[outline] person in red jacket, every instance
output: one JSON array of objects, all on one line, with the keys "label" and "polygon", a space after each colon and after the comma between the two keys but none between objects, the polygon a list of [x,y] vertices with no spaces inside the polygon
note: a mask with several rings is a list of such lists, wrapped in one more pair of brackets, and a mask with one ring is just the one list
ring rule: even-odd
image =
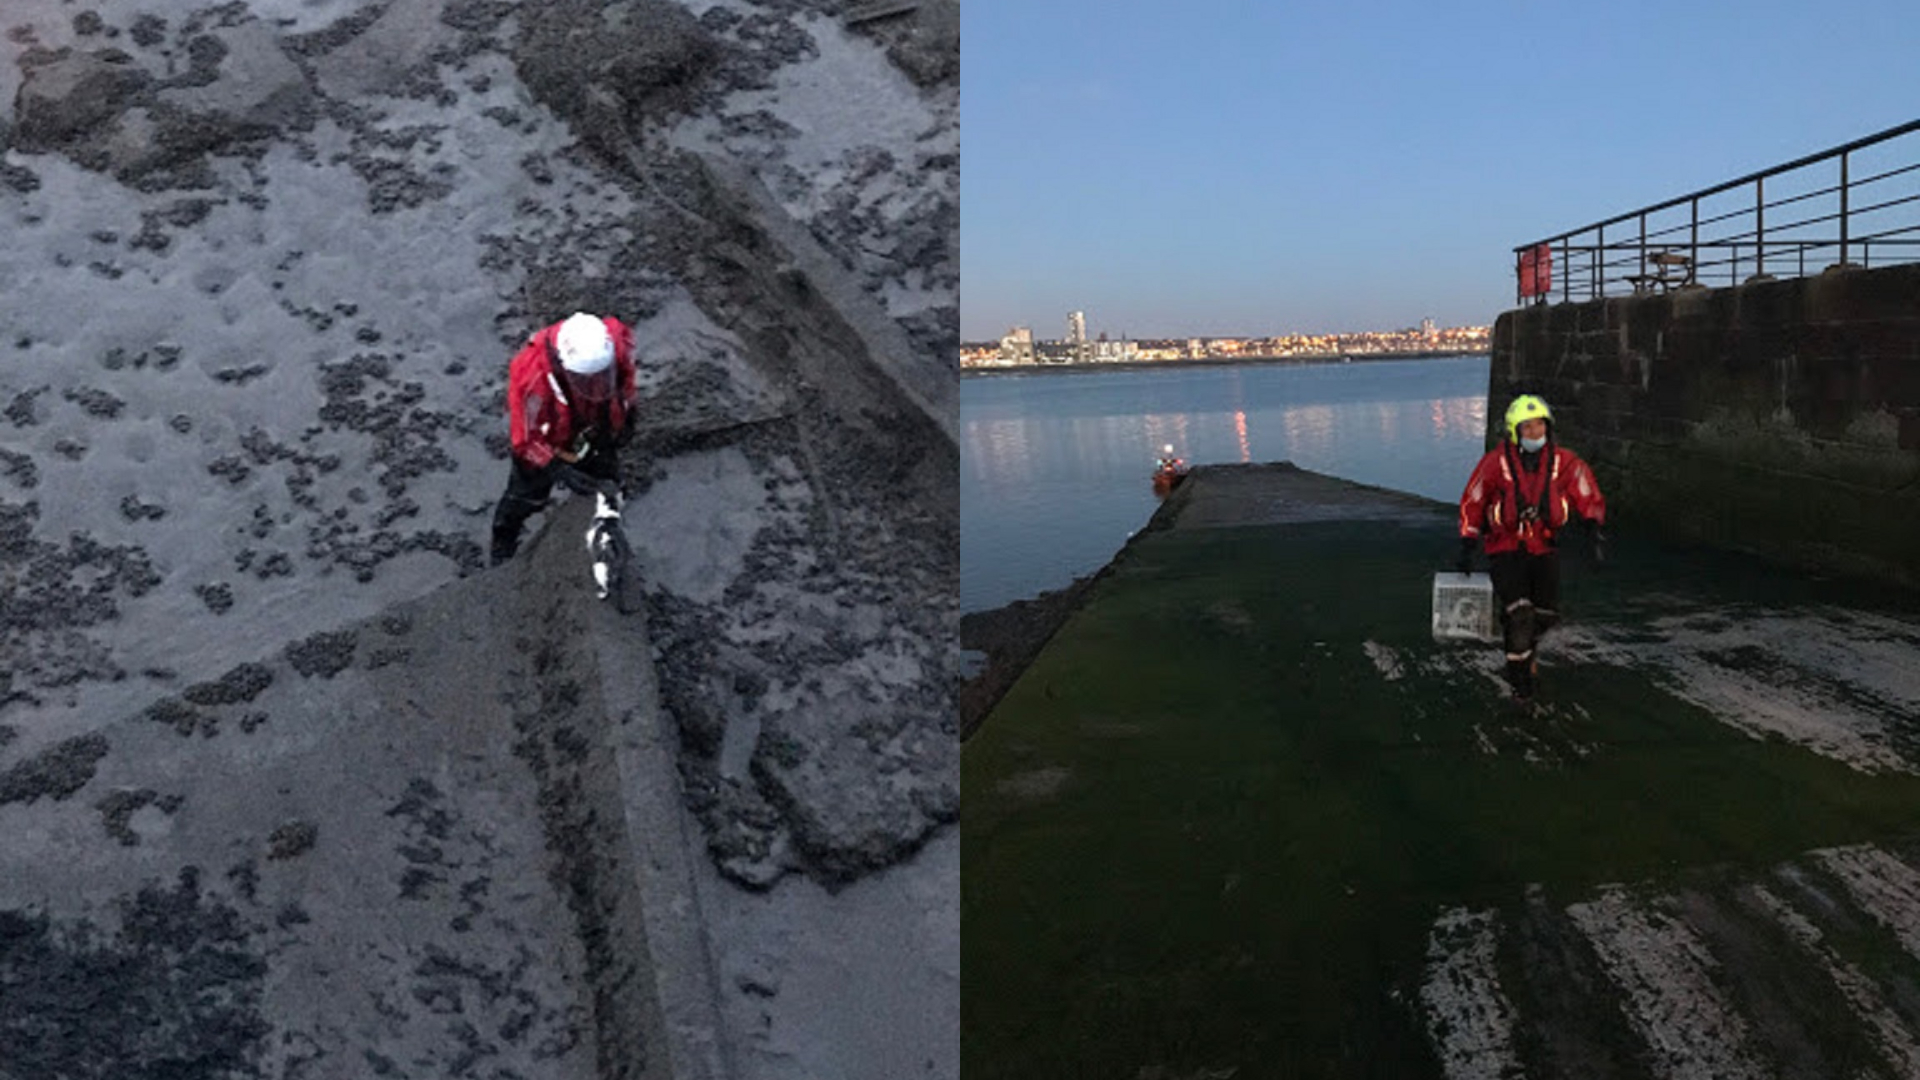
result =
[{"label": "person in red jacket", "polygon": [[1463,574],[1471,569],[1474,547],[1485,546],[1492,585],[1503,608],[1507,679],[1518,702],[1527,704],[1533,695],[1537,670],[1536,651],[1540,638],[1559,621],[1558,600],[1560,576],[1556,542],[1557,534],[1578,519],[1589,527],[1596,562],[1605,558],[1605,502],[1591,468],[1576,454],[1553,443],[1551,411],[1540,397],[1524,394],[1513,401],[1505,415],[1507,439],[1480,459],[1460,499],[1458,567]]},{"label": "person in red jacket", "polygon": [[616,450],[629,436],[635,399],[636,376],[630,328],[615,318],[577,313],[534,334],[510,362],[507,396],[511,458],[511,469],[506,490],[496,509],[492,525],[491,562],[497,565],[513,557],[526,519],[544,507],[563,466],[594,480],[618,482]]}]

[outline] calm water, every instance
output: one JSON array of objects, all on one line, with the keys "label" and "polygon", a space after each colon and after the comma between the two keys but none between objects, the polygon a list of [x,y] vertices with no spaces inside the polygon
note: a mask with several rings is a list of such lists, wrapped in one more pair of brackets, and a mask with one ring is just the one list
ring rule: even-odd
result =
[{"label": "calm water", "polygon": [[968,377],[961,386],[962,608],[982,610],[1061,586],[1104,565],[1157,506],[1149,480],[1160,446],[1170,443],[1192,463],[1290,461],[1309,470],[1449,501],[1457,499],[1483,446],[1488,359],[1480,357],[1297,366],[1274,365]]}]

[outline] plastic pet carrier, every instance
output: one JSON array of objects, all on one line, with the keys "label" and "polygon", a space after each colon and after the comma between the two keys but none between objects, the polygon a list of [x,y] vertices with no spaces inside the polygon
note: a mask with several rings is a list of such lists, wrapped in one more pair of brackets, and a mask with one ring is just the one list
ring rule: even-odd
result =
[{"label": "plastic pet carrier", "polygon": [[1436,641],[1498,642],[1500,638],[1495,597],[1489,576],[1483,573],[1438,572],[1433,576],[1432,633]]}]

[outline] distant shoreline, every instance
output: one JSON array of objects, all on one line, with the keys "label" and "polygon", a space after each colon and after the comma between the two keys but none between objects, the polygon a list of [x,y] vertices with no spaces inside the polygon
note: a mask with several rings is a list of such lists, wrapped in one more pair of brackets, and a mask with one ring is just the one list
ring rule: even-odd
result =
[{"label": "distant shoreline", "polygon": [[1043,373],[1071,373],[1099,371],[1252,365],[1288,365],[1301,366],[1339,364],[1349,359],[1355,363],[1381,361],[1456,358],[1489,355],[1483,349],[1439,352],[1390,352],[1307,357],[1297,356],[1271,356],[1177,360],[1125,361],[961,367],[961,377]]}]

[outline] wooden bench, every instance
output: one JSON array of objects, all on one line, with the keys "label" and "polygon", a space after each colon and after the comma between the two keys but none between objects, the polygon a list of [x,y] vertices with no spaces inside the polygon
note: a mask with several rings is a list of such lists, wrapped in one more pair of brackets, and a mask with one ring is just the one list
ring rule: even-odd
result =
[{"label": "wooden bench", "polygon": [[1694,266],[1690,256],[1676,252],[1663,250],[1649,254],[1646,261],[1654,268],[1652,273],[1628,275],[1624,279],[1632,284],[1635,293],[1650,292],[1657,288],[1662,291],[1681,285],[1690,285],[1694,283]]}]

